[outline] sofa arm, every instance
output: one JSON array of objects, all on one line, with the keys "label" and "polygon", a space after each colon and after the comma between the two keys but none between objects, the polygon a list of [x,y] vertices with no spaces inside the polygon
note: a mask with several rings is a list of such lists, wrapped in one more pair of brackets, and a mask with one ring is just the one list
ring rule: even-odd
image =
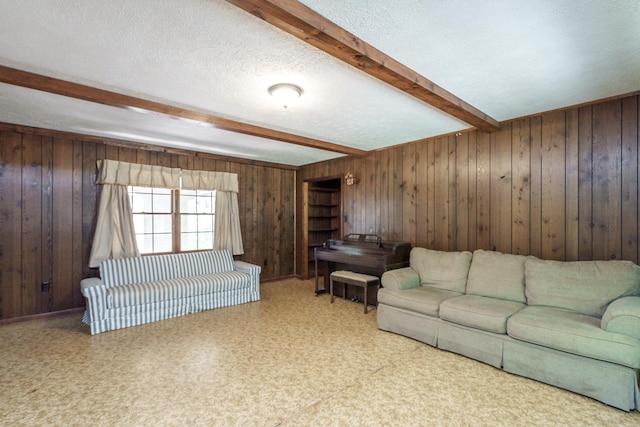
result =
[{"label": "sofa arm", "polygon": [[261,267],[257,265],[241,261],[234,260],[234,270],[245,273],[251,276],[252,282],[256,292],[259,294],[260,288],[260,277]]},{"label": "sofa arm", "polygon": [[95,277],[90,277],[92,278],[88,278],[81,280],[81,293],[87,298],[90,291],[88,289],[93,288],[97,286],[101,286],[103,281],[99,278]]},{"label": "sofa arm", "polygon": [[607,331],[622,334],[640,339],[640,297],[636,296],[621,297],[609,304],[601,320],[601,328]]},{"label": "sofa arm", "polygon": [[420,286],[420,278],[417,272],[411,267],[397,269],[388,271],[383,274],[381,278],[381,283],[383,287],[398,290],[403,290],[413,288]]}]

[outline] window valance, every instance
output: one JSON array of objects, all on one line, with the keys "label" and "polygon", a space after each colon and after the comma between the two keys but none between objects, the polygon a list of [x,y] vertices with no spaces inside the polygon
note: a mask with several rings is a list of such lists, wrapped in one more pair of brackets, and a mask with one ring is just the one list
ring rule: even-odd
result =
[{"label": "window valance", "polygon": [[225,191],[237,193],[239,190],[237,174],[231,173],[196,170],[185,170],[178,168],[132,163],[104,159],[97,161],[98,171],[97,184],[105,184],[162,188],[177,189],[220,191]]},{"label": "window valance", "polygon": [[238,181],[237,174],[231,173],[194,170],[182,170],[182,188],[190,190],[211,190],[224,191],[238,193]]},{"label": "window valance", "polygon": [[152,165],[147,165],[109,160],[97,160],[98,170],[97,184],[105,184],[131,186],[151,187],[175,189],[180,189],[180,177],[181,169]]}]

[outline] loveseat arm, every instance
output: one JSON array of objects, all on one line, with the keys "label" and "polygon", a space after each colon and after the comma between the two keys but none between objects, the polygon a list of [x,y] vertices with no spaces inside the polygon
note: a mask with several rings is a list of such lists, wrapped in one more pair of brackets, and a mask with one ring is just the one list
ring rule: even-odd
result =
[{"label": "loveseat arm", "polygon": [[622,334],[640,339],[640,296],[628,296],[617,299],[609,304],[601,320],[601,328],[607,331]]},{"label": "loveseat arm", "polygon": [[381,283],[384,288],[399,290],[411,289],[420,286],[420,278],[416,270],[410,267],[397,269],[388,271],[383,274],[381,278]]}]

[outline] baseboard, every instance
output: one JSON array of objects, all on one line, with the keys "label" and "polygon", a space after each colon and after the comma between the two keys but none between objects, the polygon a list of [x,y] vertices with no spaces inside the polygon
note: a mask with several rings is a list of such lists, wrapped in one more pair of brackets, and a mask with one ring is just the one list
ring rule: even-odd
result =
[{"label": "baseboard", "polygon": [[78,308],[42,313],[5,319],[0,319],[0,326],[8,324],[43,319],[56,317],[84,312],[86,307],[78,307]]}]

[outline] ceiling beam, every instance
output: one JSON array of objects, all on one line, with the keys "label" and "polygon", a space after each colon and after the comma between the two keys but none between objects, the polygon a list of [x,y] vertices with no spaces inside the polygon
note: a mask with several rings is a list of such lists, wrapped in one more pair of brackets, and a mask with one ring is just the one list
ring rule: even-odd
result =
[{"label": "ceiling beam", "polygon": [[77,99],[119,108],[134,108],[138,111],[162,114],[168,116],[187,119],[210,124],[220,129],[284,142],[354,156],[364,156],[367,152],[363,150],[266,128],[219,117],[212,115],[126,95],[20,70],[0,65],[0,82],[55,94]]},{"label": "ceiling beam", "polygon": [[492,132],[499,129],[499,123],[491,117],[452,94],[421,75],[375,48],[298,1],[292,0],[226,0],[240,8],[350,65],[357,68],[374,77],[395,87],[404,92],[485,132]]}]

